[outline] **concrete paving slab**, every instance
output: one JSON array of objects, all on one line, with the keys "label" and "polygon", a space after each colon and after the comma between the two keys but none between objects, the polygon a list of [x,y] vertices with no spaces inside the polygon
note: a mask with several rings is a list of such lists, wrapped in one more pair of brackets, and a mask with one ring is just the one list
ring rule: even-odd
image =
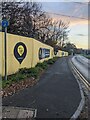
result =
[{"label": "concrete paving slab", "polygon": [[2,110],[2,117],[5,118],[17,118],[18,112],[19,114],[19,109],[15,109],[11,107],[4,107]]},{"label": "concrete paving slab", "polygon": [[20,118],[34,118],[36,115],[36,109],[28,108],[15,107],[7,106],[9,107],[4,106],[2,109],[2,117],[5,118],[13,118],[11,119]]},{"label": "concrete paving slab", "polygon": [[18,115],[17,118],[32,118],[33,116],[33,111],[25,110],[20,110]]}]

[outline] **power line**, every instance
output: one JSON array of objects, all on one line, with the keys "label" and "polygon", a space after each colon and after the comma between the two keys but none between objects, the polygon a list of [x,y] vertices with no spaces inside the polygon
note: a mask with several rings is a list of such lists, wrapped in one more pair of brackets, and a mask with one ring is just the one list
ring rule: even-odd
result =
[{"label": "power line", "polygon": [[79,2],[69,1],[73,3],[80,4],[87,5],[90,1],[83,2]]},{"label": "power line", "polygon": [[87,5],[89,3],[87,2],[75,2],[71,1],[74,3],[78,4]]},{"label": "power line", "polygon": [[62,14],[56,13],[51,12],[53,13],[49,12],[46,12],[45,10],[45,13],[58,15],[61,16],[68,17],[72,18],[70,17],[80,19],[88,20],[88,19],[81,17],[71,16]]}]

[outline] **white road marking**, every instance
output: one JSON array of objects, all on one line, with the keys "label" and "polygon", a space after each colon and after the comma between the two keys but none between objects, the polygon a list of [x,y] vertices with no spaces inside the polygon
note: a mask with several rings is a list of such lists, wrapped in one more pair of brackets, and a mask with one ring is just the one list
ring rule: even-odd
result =
[{"label": "white road marking", "polygon": [[87,80],[79,71],[72,62],[71,62],[73,70],[74,70],[77,75],[87,88],[90,92],[90,84]]}]

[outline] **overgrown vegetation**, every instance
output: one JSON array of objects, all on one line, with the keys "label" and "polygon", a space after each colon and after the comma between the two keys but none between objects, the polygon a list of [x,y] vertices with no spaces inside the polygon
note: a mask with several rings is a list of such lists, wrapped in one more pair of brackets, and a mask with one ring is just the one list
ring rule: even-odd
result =
[{"label": "overgrown vegetation", "polygon": [[46,61],[45,61],[42,63],[37,63],[37,65],[35,67],[31,68],[26,68],[18,69],[20,70],[16,73],[8,76],[8,78],[6,82],[3,77],[2,84],[2,88],[6,88],[4,87],[9,86],[12,84],[16,82],[21,82],[19,81],[24,80],[28,78],[33,77],[35,79],[37,79],[40,75],[40,74],[42,71],[47,69],[49,65],[53,64],[53,62],[54,64],[57,59],[57,57],[52,58],[54,59],[50,59]]},{"label": "overgrown vegetation", "polygon": [[44,63],[39,63],[35,66],[38,68],[45,69],[47,69],[48,66],[47,61],[42,62]]}]

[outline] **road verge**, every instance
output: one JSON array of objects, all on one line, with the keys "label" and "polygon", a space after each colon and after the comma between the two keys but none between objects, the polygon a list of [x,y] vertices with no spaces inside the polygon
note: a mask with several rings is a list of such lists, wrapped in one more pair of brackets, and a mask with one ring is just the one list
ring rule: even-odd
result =
[{"label": "road verge", "polygon": [[16,73],[12,75],[8,76],[8,80],[7,81],[3,80],[2,81],[2,86],[3,88],[1,92],[0,90],[0,95],[3,97],[8,97],[6,96],[11,95],[21,90],[27,88],[25,87],[29,87],[35,85],[38,81],[40,77],[45,71],[46,70],[54,63],[55,63],[55,62],[58,58],[59,57],[54,57],[56,58],[53,58],[43,62],[44,63],[39,63],[33,68],[29,68],[29,69],[27,68],[21,69]]}]

